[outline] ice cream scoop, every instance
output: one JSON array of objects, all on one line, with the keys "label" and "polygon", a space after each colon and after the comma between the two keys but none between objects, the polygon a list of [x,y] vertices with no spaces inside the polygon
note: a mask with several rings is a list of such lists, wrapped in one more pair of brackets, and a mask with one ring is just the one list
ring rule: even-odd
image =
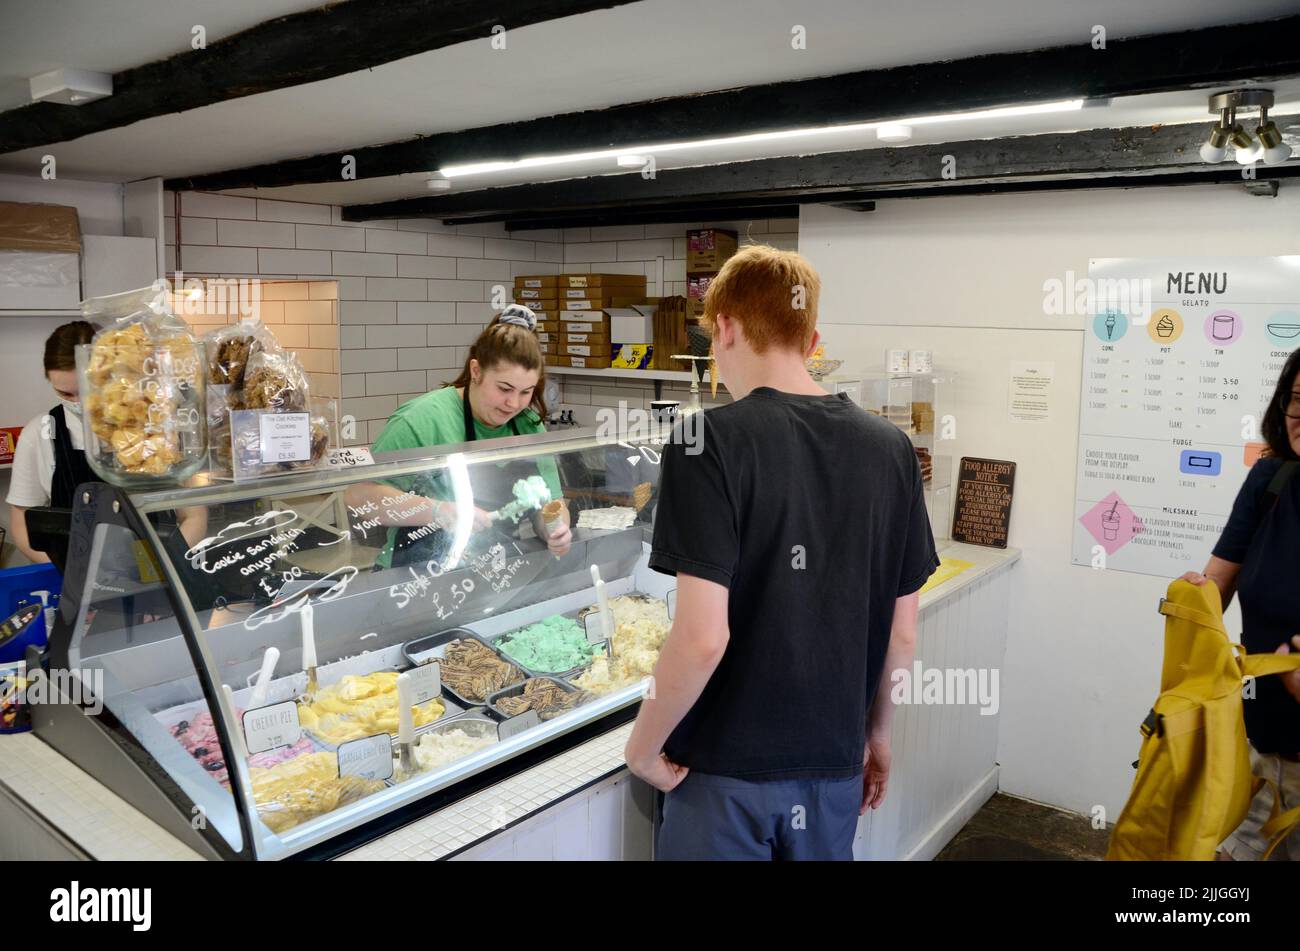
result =
[{"label": "ice cream scoop", "polygon": [[549,488],[540,476],[530,476],[516,482],[513,488],[514,499],[491,514],[492,520],[509,520],[516,523],[528,512],[540,508],[551,499],[551,493]]}]

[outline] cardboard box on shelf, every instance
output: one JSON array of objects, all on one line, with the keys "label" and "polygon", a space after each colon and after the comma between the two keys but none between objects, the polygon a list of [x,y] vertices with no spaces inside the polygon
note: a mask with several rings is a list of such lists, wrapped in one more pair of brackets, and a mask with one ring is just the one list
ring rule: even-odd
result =
[{"label": "cardboard box on shelf", "polygon": [[608,326],[609,320],[607,315],[601,310],[578,310],[564,309],[559,312],[561,323],[573,321]]},{"label": "cardboard box on shelf", "polygon": [[559,304],[558,300],[547,300],[543,301],[523,299],[516,299],[515,303],[526,306],[540,316],[547,313],[553,315],[558,312]]},{"label": "cardboard box on shelf", "polygon": [[612,352],[611,366],[624,369],[648,369],[653,361],[653,346],[648,344],[626,344],[616,347]]},{"label": "cardboard box on shelf", "polygon": [[738,236],[736,232],[718,229],[687,230],[687,271],[718,271],[726,260],[734,254],[738,247]]},{"label": "cardboard box on shelf", "polygon": [[688,308],[686,298],[679,296],[671,296],[658,299],[654,316],[654,350],[653,369],[679,371],[688,369],[686,361],[673,360],[672,355],[689,353],[689,344],[686,328]]},{"label": "cardboard box on shelf", "polygon": [[604,295],[599,297],[581,298],[560,298],[559,303],[563,309],[574,310],[601,310],[611,307],[625,307],[644,302],[644,295]]},{"label": "cardboard box on shelf", "polygon": [[716,277],[716,273],[707,273],[705,274],[692,274],[688,275],[687,287],[687,298],[703,300],[707,293],[708,288],[712,281]]},{"label": "cardboard box on shelf", "polygon": [[556,366],[591,369],[608,369],[611,365],[610,357],[607,352],[604,356],[587,357],[583,356],[560,356],[554,357],[557,361]]},{"label": "cardboard box on shelf", "polygon": [[609,322],[600,320],[588,321],[569,320],[557,322],[556,328],[558,333],[565,334],[576,333],[609,335]]},{"label": "cardboard box on shelf", "polygon": [[546,315],[538,315],[543,319],[539,319],[536,330],[540,333],[547,333],[558,334],[561,330],[561,324],[559,320],[550,318],[558,318],[558,314],[550,314]]},{"label": "cardboard box on shelf", "polygon": [[516,289],[558,288],[560,279],[558,275],[521,275],[514,278],[514,285]]},{"label": "cardboard box on shelf", "polygon": [[559,357],[554,355],[544,355],[544,365],[549,366],[559,366]]},{"label": "cardboard box on shelf", "polygon": [[590,273],[570,273],[560,275],[559,286],[566,288],[617,288],[636,287],[643,288],[647,285],[645,275],[625,274]]},{"label": "cardboard box on shelf", "polygon": [[525,302],[536,300],[540,301],[557,300],[559,288],[552,287],[550,288],[516,288],[514,292],[515,300]]},{"label": "cardboard box on shelf", "polygon": [[582,344],[604,346],[609,346],[611,339],[608,334],[582,333],[566,333],[552,336],[556,338],[556,342],[564,344]]},{"label": "cardboard box on shelf", "polygon": [[602,356],[611,352],[611,348],[608,342],[601,344],[582,344],[565,342],[557,352],[561,355],[592,357]]},{"label": "cardboard box on shelf", "polygon": [[653,304],[642,304],[629,307],[608,308],[607,312],[610,322],[610,335],[612,340],[621,344],[654,344],[654,315],[658,306]]}]

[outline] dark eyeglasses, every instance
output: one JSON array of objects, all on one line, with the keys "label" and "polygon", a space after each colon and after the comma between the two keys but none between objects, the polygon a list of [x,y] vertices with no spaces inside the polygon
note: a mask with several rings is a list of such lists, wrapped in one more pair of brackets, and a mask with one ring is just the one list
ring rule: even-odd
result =
[{"label": "dark eyeglasses", "polygon": [[1284,415],[1290,418],[1300,419],[1300,390],[1289,394],[1283,393],[1279,398],[1279,403]]}]

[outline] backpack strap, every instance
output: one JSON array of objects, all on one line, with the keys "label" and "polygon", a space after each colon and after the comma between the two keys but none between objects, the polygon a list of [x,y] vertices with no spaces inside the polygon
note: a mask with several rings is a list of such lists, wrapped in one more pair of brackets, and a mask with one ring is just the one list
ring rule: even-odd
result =
[{"label": "backpack strap", "polygon": [[1224,630],[1220,619],[1209,613],[1190,608],[1161,598],[1158,610],[1163,615],[1175,617],[1187,620],[1200,626],[1220,631]]},{"label": "backpack strap", "polygon": [[1260,860],[1268,861],[1274,851],[1300,824],[1300,806],[1281,812],[1281,790],[1272,780],[1260,778],[1255,785],[1256,792],[1265,785],[1272,789],[1274,799],[1270,817],[1260,828],[1260,835],[1271,840]]},{"label": "backpack strap", "polygon": [[1240,658],[1243,674],[1247,676],[1256,677],[1282,673],[1286,673],[1300,669],[1300,653],[1292,653],[1283,655],[1265,653],[1261,654],[1251,654]]}]

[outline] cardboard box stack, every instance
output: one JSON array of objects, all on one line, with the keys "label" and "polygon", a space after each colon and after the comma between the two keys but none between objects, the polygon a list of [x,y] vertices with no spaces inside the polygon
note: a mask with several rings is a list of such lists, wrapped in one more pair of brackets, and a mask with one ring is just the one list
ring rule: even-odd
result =
[{"label": "cardboard box stack", "polygon": [[[611,335],[610,309],[627,307],[645,302],[646,278],[642,275],[592,273],[553,275],[546,278],[524,277],[516,278],[516,300],[534,308],[533,300],[552,305],[539,310],[539,339],[547,365],[598,369],[611,367],[615,341]],[[521,292],[538,291],[538,296],[520,297]],[[521,282],[537,281],[536,287],[520,286]],[[553,292],[554,296],[540,296]]]},{"label": "cardboard box stack", "polygon": [[704,313],[704,297],[710,282],[724,264],[738,250],[738,236],[736,232],[718,229],[687,230],[687,287],[688,315],[697,321]]}]

